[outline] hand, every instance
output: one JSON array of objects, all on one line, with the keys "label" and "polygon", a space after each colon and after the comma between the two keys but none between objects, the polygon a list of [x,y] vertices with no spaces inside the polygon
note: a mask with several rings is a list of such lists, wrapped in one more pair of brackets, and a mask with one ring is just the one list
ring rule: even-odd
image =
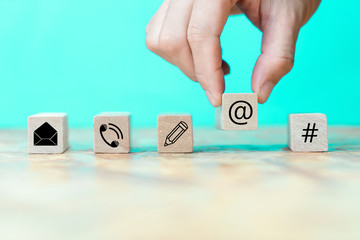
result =
[{"label": "hand", "polygon": [[229,15],[243,12],[255,26],[263,32],[261,53],[254,67],[252,78],[252,90],[258,94],[259,103],[265,103],[272,90],[282,77],[292,69],[294,61],[295,46],[300,29],[310,18],[319,6],[321,0],[191,0],[165,0],[148,25],[146,31],[147,35],[146,44],[150,50],[176,66],[191,79],[200,83],[212,105],[221,106],[221,96],[224,91],[224,77],[230,69],[226,62],[222,61],[220,37]]}]

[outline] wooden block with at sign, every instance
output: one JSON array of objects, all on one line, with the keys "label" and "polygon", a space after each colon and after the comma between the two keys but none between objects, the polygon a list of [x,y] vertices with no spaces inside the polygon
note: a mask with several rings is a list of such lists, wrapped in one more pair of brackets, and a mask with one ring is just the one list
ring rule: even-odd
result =
[{"label": "wooden block with at sign", "polygon": [[66,113],[42,113],[34,115],[28,117],[28,149],[29,153],[62,153],[66,151],[68,147],[68,119]]},{"label": "wooden block with at sign", "polygon": [[111,112],[109,113],[102,113],[94,117],[94,153],[112,153],[114,154],[119,153],[129,153],[130,149],[130,113],[121,113]]},{"label": "wooden block with at sign", "polygon": [[290,114],[288,118],[289,140],[289,147],[292,151],[299,152],[319,152],[328,151],[328,146],[327,123],[327,119],[325,114]]},{"label": "wooden block with at sign", "polygon": [[189,153],[193,152],[193,137],[192,120],[192,116],[188,114],[175,114],[171,115],[159,115],[157,119],[158,135],[158,151],[162,153]]},{"label": "wooden block with at sign", "polygon": [[257,94],[252,93],[248,94],[238,93],[225,93],[222,97],[222,106],[216,109],[216,127],[223,130],[258,130],[258,103]]}]

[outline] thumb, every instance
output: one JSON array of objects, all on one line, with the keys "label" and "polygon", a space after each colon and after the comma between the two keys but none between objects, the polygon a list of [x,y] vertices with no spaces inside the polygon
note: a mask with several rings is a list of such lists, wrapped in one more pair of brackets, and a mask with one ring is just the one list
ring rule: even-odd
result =
[{"label": "thumb", "polygon": [[267,101],[274,87],[284,75],[286,75],[292,69],[294,62],[295,47],[298,35],[301,26],[293,16],[288,16],[286,14],[275,14],[267,19],[262,19],[262,27],[263,35],[261,52],[262,52],[257,61],[254,68],[252,78],[252,90],[258,94],[259,103],[263,103]]}]

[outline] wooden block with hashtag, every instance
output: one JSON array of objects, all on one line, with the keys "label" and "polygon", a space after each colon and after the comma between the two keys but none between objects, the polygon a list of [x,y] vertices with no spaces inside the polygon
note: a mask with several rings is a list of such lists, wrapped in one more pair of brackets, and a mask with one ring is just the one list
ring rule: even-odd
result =
[{"label": "wooden block with hashtag", "polygon": [[158,135],[158,152],[163,153],[189,153],[193,152],[193,137],[192,120],[192,116],[188,114],[174,114],[170,115],[159,115],[157,119]]},{"label": "wooden block with hashtag", "polygon": [[105,112],[95,116],[94,119],[94,153],[106,153],[110,154],[125,153],[129,153],[130,149],[130,113]]},{"label": "wooden block with hashtag", "polygon": [[299,152],[321,152],[328,151],[328,144],[327,123],[327,119],[325,114],[317,114],[290,114],[288,119],[289,139],[289,147],[292,151]]},{"label": "wooden block with hashtag", "polygon": [[258,103],[257,94],[251,93],[247,94],[239,93],[225,93],[222,97],[222,106],[216,109],[216,128],[224,130],[258,130]]},{"label": "wooden block with hashtag", "polygon": [[51,154],[62,153],[66,151],[68,147],[68,119],[66,113],[42,113],[34,115],[28,117],[28,147],[29,153],[47,153]]}]

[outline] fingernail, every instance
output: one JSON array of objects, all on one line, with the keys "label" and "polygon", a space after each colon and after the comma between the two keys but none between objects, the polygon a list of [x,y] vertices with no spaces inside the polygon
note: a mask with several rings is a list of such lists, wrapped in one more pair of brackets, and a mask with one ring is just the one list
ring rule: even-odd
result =
[{"label": "fingernail", "polygon": [[205,92],[208,99],[213,106],[215,105],[216,101],[214,97],[211,92],[210,92],[206,90]]},{"label": "fingernail", "polygon": [[231,74],[230,73],[230,68],[229,64],[225,61],[223,59],[222,63],[222,67],[224,74],[225,75]]},{"label": "fingernail", "polygon": [[259,103],[265,103],[269,97],[275,85],[273,85],[275,84],[269,81],[267,81],[261,86],[260,90],[259,99]]}]

